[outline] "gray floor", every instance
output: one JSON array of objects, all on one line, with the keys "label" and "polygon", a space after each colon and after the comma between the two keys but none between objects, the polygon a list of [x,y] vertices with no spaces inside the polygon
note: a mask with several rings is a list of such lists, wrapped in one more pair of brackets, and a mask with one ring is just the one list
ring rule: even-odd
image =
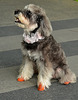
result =
[{"label": "gray floor", "polygon": [[78,81],[77,83],[72,85],[73,84],[66,85],[68,86],[64,85],[60,85],[59,83],[53,83],[51,87],[46,91],[40,92],[36,89],[37,87],[36,86],[28,88],[26,88],[10,92],[6,93],[0,94],[0,99],[3,100],[78,100],[78,87],[77,89],[78,85]]},{"label": "gray floor", "polygon": [[40,93],[37,89],[36,82],[37,84],[37,76],[33,76],[33,78],[26,82],[21,82],[23,83],[17,82],[17,78],[19,67],[22,62],[22,54],[20,49],[21,47],[20,42],[21,44],[23,30],[22,29],[15,26],[14,22],[13,11],[16,9],[20,8],[22,9],[25,5],[30,3],[34,3],[41,6],[46,9],[47,14],[49,17],[54,30],[53,33],[54,38],[60,43],[66,54],[69,65],[72,70],[72,72],[73,70],[78,78],[78,12],[78,2],[77,2],[73,0],[50,0],[21,0],[15,1],[17,0],[1,0],[0,3],[0,15],[1,13],[0,20],[0,100],[42,100],[78,100],[78,81],[76,84],[62,85],[60,84],[56,81],[52,80],[52,84],[50,88],[45,91],[41,92]]}]

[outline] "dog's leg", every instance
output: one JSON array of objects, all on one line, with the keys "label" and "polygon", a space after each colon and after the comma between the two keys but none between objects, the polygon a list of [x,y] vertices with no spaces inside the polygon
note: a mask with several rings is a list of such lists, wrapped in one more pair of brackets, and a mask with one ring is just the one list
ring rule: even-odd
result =
[{"label": "dog's leg", "polygon": [[49,88],[49,87],[51,84],[52,73],[54,73],[54,69],[53,71],[52,66],[47,65],[49,66],[44,65],[44,62],[43,61],[39,61],[38,59],[37,64],[39,73],[38,76],[38,80],[37,84],[38,86],[38,90],[41,91],[45,90],[45,88]]},{"label": "dog's leg", "polygon": [[23,62],[21,68],[20,68],[18,77],[18,81],[24,81],[28,80],[32,77],[34,72],[33,67],[33,63],[29,58],[25,56],[23,59]]},{"label": "dog's leg", "polygon": [[68,68],[64,70],[65,69],[57,68],[56,73],[56,78],[59,78],[60,77],[59,81],[61,84],[65,84],[74,83],[76,82],[76,77],[74,73]]}]

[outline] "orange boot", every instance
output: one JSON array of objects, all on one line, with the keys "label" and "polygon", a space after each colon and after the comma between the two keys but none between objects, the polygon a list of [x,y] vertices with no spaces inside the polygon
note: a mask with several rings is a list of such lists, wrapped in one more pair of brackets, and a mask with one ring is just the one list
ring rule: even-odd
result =
[{"label": "orange boot", "polygon": [[45,86],[41,86],[43,85],[40,83],[38,89],[38,91],[44,91],[45,90]]},{"label": "orange boot", "polygon": [[69,82],[64,82],[65,85],[67,85],[71,82],[67,81]]},{"label": "orange boot", "polygon": [[21,77],[17,79],[17,81],[22,82],[25,80],[23,79],[25,78]]}]

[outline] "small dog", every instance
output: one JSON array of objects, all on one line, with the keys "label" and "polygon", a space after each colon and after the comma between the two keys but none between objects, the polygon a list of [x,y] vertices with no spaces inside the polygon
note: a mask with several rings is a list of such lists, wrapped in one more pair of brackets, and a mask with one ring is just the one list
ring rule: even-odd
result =
[{"label": "small dog", "polygon": [[18,80],[19,81],[26,81],[33,77],[34,72],[38,71],[38,82],[37,80],[38,90],[41,91],[42,91],[49,87],[51,84],[51,78],[58,79],[61,84],[65,84],[74,83],[76,82],[76,78],[75,74],[71,71],[66,60],[66,58],[65,54],[60,45],[56,41],[53,37],[52,34],[52,27],[48,18],[44,10],[40,7],[33,4],[28,4],[30,5],[25,6],[24,10],[16,10],[14,13],[15,18],[15,22],[18,26],[23,28],[24,29],[22,45],[23,61],[22,65],[19,71]]}]

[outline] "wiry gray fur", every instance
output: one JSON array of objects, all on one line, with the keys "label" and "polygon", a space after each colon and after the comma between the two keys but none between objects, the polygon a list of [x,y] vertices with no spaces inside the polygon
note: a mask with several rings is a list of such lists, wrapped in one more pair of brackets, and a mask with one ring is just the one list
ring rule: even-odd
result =
[{"label": "wiry gray fur", "polygon": [[[24,32],[26,35],[30,35],[34,32],[35,32],[34,35],[37,32],[43,37],[45,38],[37,41],[39,42],[32,43],[34,44],[28,43],[27,44],[25,40],[22,41],[22,50],[24,58],[22,66],[20,69],[20,72],[18,77],[22,77],[21,76],[26,80],[30,79],[33,75],[34,74],[34,70],[37,71],[38,71],[38,78],[37,85],[39,86],[40,83],[44,86],[48,88],[51,84],[51,82],[50,82],[52,78],[58,79],[60,83],[64,84],[64,82],[76,83],[76,78],[75,74],[71,71],[66,60],[66,58],[65,54],[60,45],[56,41],[53,37],[52,34],[52,28],[49,20],[44,10],[40,7],[33,4],[32,4],[25,6],[24,10],[15,11],[15,16],[17,16],[19,20],[19,21],[17,20],[18,27],[19,26],[24,28]],[[22,14],[26,21],[26,23],[22,22],[19,17],[20,17],[20,13]],[[26,12],[29,11],[31,12]],[[18,22],[20,21],[21,23]],[[29,13],[31,14],[28,14]]]}]

